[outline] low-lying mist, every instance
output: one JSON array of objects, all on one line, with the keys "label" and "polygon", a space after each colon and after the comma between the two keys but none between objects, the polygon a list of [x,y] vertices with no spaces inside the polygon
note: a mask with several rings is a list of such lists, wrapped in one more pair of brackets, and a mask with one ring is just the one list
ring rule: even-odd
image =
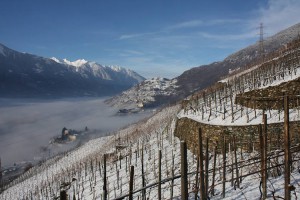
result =
[{"label": "low-lying mist", "polygon": [[104,99],[94,98],[75,98],[73,99],[46,100],[10,99],[0,99],[0,155],[3,166],[8,165],[25,160],[32,160],[42,156],[49,156],[77,145],[79,141],[66,145],[49,145],[49,141],[53,138],[60,135],[63,127],[75,130],[82,130],[86,127],[92,130],[97,130],[96,135],[92,135],[87,137],[98,137],[109,133],[145,117],[150,115],[150,112],[121,116],[116,114],[117,110],[108,106],[104,103]]}]

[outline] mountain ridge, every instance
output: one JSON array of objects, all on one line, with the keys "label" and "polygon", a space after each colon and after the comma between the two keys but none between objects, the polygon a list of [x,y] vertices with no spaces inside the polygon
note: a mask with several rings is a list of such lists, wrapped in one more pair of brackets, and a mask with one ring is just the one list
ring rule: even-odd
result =
[{"label": "mountain ridge", "polygon": [[80,60],[76,63],[52,58],[46,58],[31,54],[18,52],[0,44],[0,96],[5,97],[17,97],[26,96],[30,97],[41,96],[49,97],[60,96],[104,96],[113,95],[125,90],[142,81],[146,78],[131,70],[120,67],[111,67],[103,66],[95,62]]}]

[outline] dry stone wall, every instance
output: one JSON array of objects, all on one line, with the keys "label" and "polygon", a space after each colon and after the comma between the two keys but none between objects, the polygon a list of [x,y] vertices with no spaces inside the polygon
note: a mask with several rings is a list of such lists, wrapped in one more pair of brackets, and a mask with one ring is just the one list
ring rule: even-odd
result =
[{"label": "dry stone wall", "polygon": [[[237,137],[239,142],[238,146],[243,148],[244,150],[251,151],[254,149],[258,151],[259,149],[259,142],[258,125],[240,126],[220,126],[204,124],[193,120],[188,118],[182,118],[177,120],[175,131],[175,135],[182,140],[186,141],[188,148],[195,153],[197,153],[198,145],[198,131],[200,127],[204,136],[209,138],[209,148],[212,149],[216,145],[220,145],[220,142],[225,135],[228,140],[233,136]],[[272,124],[268,124],[267,127],[268,138],[269,150],[274,149],[279,149],[283,148],[284,140],[283,136],[284,134],[284,127],[283,123],[274,123]],[[295,122],[290,122],[290,133],[291,137],[292,145],[299,144],[300,140],[300,120]]]}]

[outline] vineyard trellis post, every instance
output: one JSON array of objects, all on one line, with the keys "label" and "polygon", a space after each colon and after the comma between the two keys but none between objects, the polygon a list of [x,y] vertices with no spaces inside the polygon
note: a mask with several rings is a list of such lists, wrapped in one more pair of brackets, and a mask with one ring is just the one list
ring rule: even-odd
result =
[{"label": "vineyard trellis post", "polygon": [[197,199],[199,188],[199,182],[198,178],[199,172],[199,162],[200,164],[199,157],[199,152],[197,156],[197,160],[196,175],[195,185],[194,188],[195,188],[194,191],[195,195],[194,193],[194,199]]},{"label": "vineyard trellis post", "polygon": [[265,146],[264,137],[265,139],[263,132],[262,124],[259,124],[258,129],[260,145],[260,149],[261,165],[261,177],[262,195],[262,199],[266,199],[267,195],[266,182],[266,172],[265,165],[266,167],[265,161],[266,163],[265,154]]},{"label": "vineyard trellis post", "polygon": [[171,185],[170,198],[173,199],[173,195],[174,181],[174,162],[175,156],[174,158],[173,148],[172,151],[172,171],[171,169],[172,176]]},{"label": "vineyard trellis post", "polygon": [[[144,142],[142,145],[141,159],[141,163],[142,177],[142,187],[144,188],[146,185],[145,180],[144,165]],[[142,200],[145,200],[146,198],[146,189],[143,189],[142,192]]]},{"label": "vineyard trellis post", "polygon": [[211,192],[212,196],[214,196],[215,188],[214,190],[215,184],[215,180],[216,170],[216,166],[217,150],[217,145],[216,143],[214,149],[214,153],[213,168],[213,173],[212,177]]},{"label": "vineyard trellis post", "polygon": [[180,145],[181,151],[181,199],[184,200],[188,200],[188,189],[187,172],[187,149],[186,142],[182,141],[181,142],[181,147]]},{"label": "vineyard trellis post", "polygon": [[236,138],[234,134],[233,139],[233,144],[234,152],[235,164],[236,178],[236,182],[237,188],[240,188],[239,173],[238,165],[237,156],[237,149]]},{"label": "vineyard trellis post", "polygon": [[60,200],[67,200],[67,194],[65,190],[61,190],[63,191],[60,191]]},{"label": "vineyard trellis post", "polygon": [[130,169],[130,175],[129,190],[129,200],[133,200],[133,188],[134,174],[134,166],[132,165]]},{"label": "vineyard trellis post", "polygon": [[202,130],[203,129],[199,128],[198,133],[198,138],[199,154],[199,160],[200,164],[199,162],[200,168],[200,191],[201,199],[206,199],[205,193],[206,194],[205,190],[204,179],[204,168],[203,163],[204,159],[203,152]]},{"label": "vineyard trellis post", "polygon": [[161,156],[162,158],[161,150],[159,150],[158,153],[158,165],[159,169],[158,176],[158,200],[161,200]]},{"label": "vineyard trellis post", "polygon": [[267,145],[268,147],[267,143],[268,139],[267,132],[267,114],[264,114],[263,117],[263,157],[262,155],[263,163],[263,181],[263,189],[264,193],[263,194],[263,198],[266,199],[267,197],[267,180],[268,176],[267,169]]},{"label": "vineyard trellis post", "polygon": [[209,181],[208,176],[209,160],[209,155],[208,148],[209,140],[207,136],[206,139],[206,143],[205,158],[205,196],[208,197],[208,193]]},{"label": "vineyard trellis post", "polygon": [[223,177],[222,186],[222,197],[225,198],[225,194],[226,178],[226,137],[224,133],[223,144],[223,172],[222,177],[223,175],[222,179]]},{"label": "vineyard trellis post", "polygon": [[106,171],[106,154],[104,154],[103,157],[103,163],[104,167],[103,172],[103,199],[106,200],[107,198],[107,189],[106,185],[107,186]]},{"label": "vineyard trellis post", "polygon": [[284,158],[285,166],[285,200],[290,200],[291,196],[290,195],[290,165],[291,161],[290,150],[290,141],[289,122],[289,99],[287,95],[284,95],[284,134],[285,154],[284,153],[285,160]]}]

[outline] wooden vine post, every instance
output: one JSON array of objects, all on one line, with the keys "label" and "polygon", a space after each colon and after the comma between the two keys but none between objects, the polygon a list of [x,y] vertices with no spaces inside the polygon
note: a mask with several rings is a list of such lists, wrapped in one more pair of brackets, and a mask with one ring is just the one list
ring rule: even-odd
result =
[{"label": "wooden vine post", "polygon": [[206,138],[206,143],[205,158],[205,193],[207,198],[208,196],[208,190],[209,188],[208,189],[209,183],[208,175],[209,161],[209,155],[208,148],[209,140],[207,136]]},{"label": "wooden vine post", "polygon": [[230,87],[230,96],[231,110],[232,124],[234,121],[234,116],[233,103],[233,98],[232,87]]},{"label": "wooden vine post", "polygon": [[171,189],[170,194],[171,192],[170,197],[170,199],[173,199],[173,195],[174,183],[174,170],[175,172],[174,167],[174,162],[175,156],[174,158],[173,148],[172,150],[172,171],[171,169],[172,176],[171,185]]},{"label": "wooden vine post", "polygon": [[214,153],[213,168],[213,173],[212,177],[211,192],[212,196],[214,196],[215,188],[214,190],[215,184],[215,180],[216,170],[216,166],[217,150],[217,143],[214,148]]},{"label": "wooden vine post", "polygon": [[264,141],[263,137],[262,124],[259,124],[258,128],[260,144],[261,163],[261,175],[262,179],[261,177],[262,187],[262,199],[265,199],[266,197],[266,177],[264,168],[265,164],[264,151]]},{"label": "wooden vine post", "polygon": [[186,142],[182,141],[181,144],[181,177],[181,199],[184,200],[188,200],[188,188],[187,171],[187,149]]},{"label": "wooden vine post", "polygon": [[197,160],[196,175],[196,180],[194,188],[194,192],[193,190],[194,194],[194,199],[197,199],[197,197],[199,189],[198,190],[199,186],[198,187],[199,183],[198,177],[199,173],[199,161],[200,163],[199,158],[199,152],[197,156]]},{"label": "wooden vine post", "polygon": [[161,200],[161,159],[162,153],[161,155],[161,150],[159,150],[158,153],[158,160],[159,158],[158,162],[159,162],[158,164],[159,168],[158,177],[158,200]]},{"label": "wooden vine post", "polygon": [[129,200],[133,200],[133,188],[134,174],[134,166],[131,166],[130,171],[130,176],[129,191]]},{"label": "wooden vine post", "polygon": [[204,159],[203,151],[202,134],[202,130],[203,129],[199,128],[198,135],[198,139],[199,155],[199,159],[200,175],[200,194],[201,199],[206,199],[205,185],[204,182],[204,165],[203,167]]},{"label": "wooden vine post", "polygon": [[106,154],[104,154],[104,158],[102,159],[104,159],[103,163],[104,167],[103,172],[103,199],[106,200],[107,198],[107,183],[106,179],[107,181],[106,176]]},{"label": "wooden vine post", "polygon": [[[144,188],[146,185],[145,180],[144,165],[144,142],[142,145],[141,159],[141,163],[142,167],[141,165],[142,175],[142,187]],[[142,200],[145,200],[146,198],[146,189],[143,189],[142,192]]]},{"label": "wooden vine post", "polygon": [[264,158],[263,166],[264,164],[263,168],[264,172],[263,174],[264,174],[263,188],[264,192],[263,197],[265,200],[267,197],[267,175],[268,177],[267,168],[267,147],[268,149],[267,140],[268,140],[267,133],[267,116],[265,113],[263,116],[263,160]]},{"label": "wooden vine post", "polygon": [[234,154],[235,163],[236,179],[236,184],[237,188],[240,188],[239,173],[238,167],[237,154],[237,146],[236,141],[236,137],[234,134],[233,138],[233,142]]},{"label": "wooden vine post", "polygon": [[285,168],[285,200],[289,200],[291,199],[290,190],[290,166],[291,162],[290,149],[290,141],[289,122],[289,99],[287,95],[285,95],[284,98],[284,140],[285,152],[284,156]]},{"label": "wooden vine post", "polygon": [[60,200],[67,200],[68,198],[67,194],[65,190],[61,190],[63,191],[60,191]]},{"label": "wooden vine post", "polygon": [[222,177],[223,175],[222,188],[222,197],[225,198],[225,194],[226,180],[226,137],[224,133],[223,146],[223,172]]}]

